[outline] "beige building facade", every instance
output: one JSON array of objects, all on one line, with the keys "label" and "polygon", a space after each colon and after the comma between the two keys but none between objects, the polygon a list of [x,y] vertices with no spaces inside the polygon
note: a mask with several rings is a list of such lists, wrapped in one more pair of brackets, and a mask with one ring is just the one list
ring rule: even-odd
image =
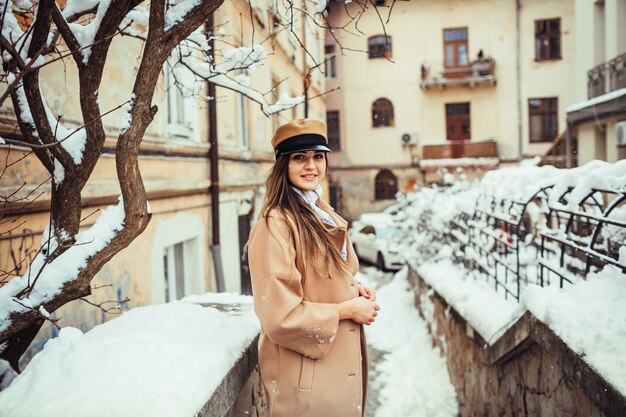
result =
[{"label": "beige building facade", "polygon": [[595,159],[611,162],[626,158],[626,0],[611,0],[589,1],[577,0],[575,4],[576,40],[580,50],[576,63],[576,103],[567,108],[567,119],[571,127],[571,134],[565,152],[571,165],[582,165]]},{"label": "beige building facade", "polygon": [[[174,86],[167,67],[153,99],[159,110],[144,138],[140,152],[140,166],[153,216],[146,230],[101,269],[92,282],[94,289],[87,302],[75,301],[54,312],[53,317],[61,318],[59,325],[77,327],[84,331],[114,317],[91,305],[111,301],[103,306],[112,307],[128,298],[121,306],[122,311],[137,306],[173,301],[188,295],[217,290],[212,244],[209,118],[206,83],[195,80],[190,74],[177,73],[187,87],[200,84],[200,97],[187,97]],[[295,36],[274,23],[287,21],[285,10],[278,10],[270,0],[247,1],[226,1],[215,14],[216,47],[223,52],[234,46],[261,43],[269,57],[256,67],[247,71],[253,88],[264,93],[269,103],[274,103],[283,93],[293,97],[305,94],[311,99],[295,108],[285,110],[268,117],[257,103],[221,87],[216,91],[219,180],[220,241],[225,291],[250,293],[246,261],[242,259],[242,249],[263,202],[265,177],[274,159],[270,141],[275,125],[296,117],[325,118],[324,77],[320,71],[309,71],[323,56],[324,30],[310,19],[296,15]],[[26,199],[4,207],[0,219],[7,220],[0,227],[0,285],[25,272],[29,261],[41,247],[42,234],[49,221],[50,193],[49,174],[27,148],[0,145],[0,159],[5,169],[0,180],[0,190],[5,197],[16,190],[25,195],[34,190]],[[82,194],[84,229],[93,224],[101,209],[117,202],[119,191],[114,157],[115,143],[122,113],[120,109],[103,118],[109,135],[104,152]],[[113,41],[100,94],[100,106],[110,110],[129,99],[134,78],[128,74],[141,50],[140,41],[121,36]],[[62,64],[47,66],[41,75],[42,89],[54,114],[62,115],[67,127],[80,126],[76,75],[71,62],[64,73]],[[13,128],[15,117],[9,99],[1,110],[0,136],[19,139],[20,133]],[[22,360],[28,361],[58,329],[46,323]],[[305,56],[300,42],[305,45],[312,57]]]},{"label": "beige building facade", "polygon": [[[575,82],[576,49],[574,0],[558,0],[547,2],[536,0],[504,1],[497,0],[445,1],[413,0],[409,2],[393,2],[392,17],[387,21],[392,1],[377,1],[358,22],[358,30],[338,34],[326,32],[326,57],[333,60],[327,67],[327,89],[342,88],[329,94],[327,99],[329,126],[335,130],[338,151],[332,155],[332,188],[344,214],[354,220],[362,213],[379,210],[389,204],[395,191],[406,191],[417,184],[432,182],[431,174],[445,167],[457,176],[456,166],[463,165],[466,175],[474,175],[498,165],[498,161],[545,154],[554,139],[566,131],[565,109],[576,101]],[[330,2],[330,22],[342,20],[360,6]],[[358,50],[363,52],[342,54],[346,50]]]}]

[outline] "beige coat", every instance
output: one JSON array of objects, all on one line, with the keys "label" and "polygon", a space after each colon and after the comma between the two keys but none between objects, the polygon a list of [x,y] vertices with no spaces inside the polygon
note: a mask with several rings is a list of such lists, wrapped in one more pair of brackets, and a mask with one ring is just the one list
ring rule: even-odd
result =
[{"label": "beige coat", "polygon": [[[350,320],[339,321],[338,303],[358,296],[358,290],[354,275],[358,269],[358,261],[349,241],[347,262],[351,275],[340,271],[328,259],[315,259],[319,270],[328,273],[316,274],[308,264],[308,275],[303,276],[302,249],[299,244],[299,233],[294,223],[274,210],[269,214],[267,224],[264,218],[260,218],[251,231],[249,243],[249,263],[251,272],[255,311],[261,323],[259,346],[259,365],[269,404],[269,417],[361,417],[364,411],[367,377],[367,350],[362,326]],[[347,237],[346,229],[347,223],[324,201],[318,199],[318,205],[332,217],[337,226],[326,226],[334,234],[332,240],[340,252]]]}]

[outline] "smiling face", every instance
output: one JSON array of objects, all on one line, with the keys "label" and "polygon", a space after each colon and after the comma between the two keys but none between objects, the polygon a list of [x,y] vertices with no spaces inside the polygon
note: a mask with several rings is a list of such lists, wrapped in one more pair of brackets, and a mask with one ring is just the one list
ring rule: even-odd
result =
[{"label": "smiling face", "polygon": [[325,176],[327,164],[325,152],[313,151],[306,151],[304,152],[296,152],[289,155],[288,176],[289,182],[298,189],[305,191],[313,191],[321,183]]}]

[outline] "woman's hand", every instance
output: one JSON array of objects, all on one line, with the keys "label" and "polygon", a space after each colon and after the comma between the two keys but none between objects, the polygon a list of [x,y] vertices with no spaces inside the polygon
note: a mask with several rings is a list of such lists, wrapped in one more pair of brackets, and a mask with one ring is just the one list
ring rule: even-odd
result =
[{"label": "woman's hand", "polygon": [[359,284],[358,288],[359,296],[365,297],[371,301],[375,301],[376,299],[375,291],[372,289],[368,287],[366,287],[361,284]]},{"label": "woman's hand", "polygon": [[360,324],[369,325],[374,322],[380,308],[380,306],[374,302],[364,297],[357,297],[339,304],[339,314],[340,320],[345,319],[350,319]]}]

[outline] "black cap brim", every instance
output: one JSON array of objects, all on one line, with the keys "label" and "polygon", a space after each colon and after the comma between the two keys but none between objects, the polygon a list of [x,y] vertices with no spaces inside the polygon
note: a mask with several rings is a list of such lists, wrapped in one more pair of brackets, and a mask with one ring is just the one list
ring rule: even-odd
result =
[{"label": "black cap brim", "polygon": [[298,152],[313,151],[332,152],[327,146],[321,145],[302,145],[301,147],[297,147],[283,152],[280,154],[289,154]]},{"label": "black cap brim", "polygon": [[299,135],[288,139],[279,144],[275,150],[275,154],[277,157],[284,154],[289,154],[297,152],[312,151],[332,152],[326,145],[326,140],[322,135],[308,134],[303,135]]}]

